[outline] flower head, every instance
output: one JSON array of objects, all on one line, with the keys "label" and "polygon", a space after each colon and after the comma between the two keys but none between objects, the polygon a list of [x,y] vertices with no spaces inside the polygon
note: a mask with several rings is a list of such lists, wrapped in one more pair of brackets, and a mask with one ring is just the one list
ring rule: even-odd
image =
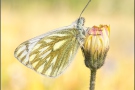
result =
[{"label": "flower head", "polygon": [[87,31],[86,36],[84,43],[84,45],[82,49],[83,52],[85,57],[85,62],[86,66],[90,68],[91,69],[97,69],[101,67],[104,63],[107,53],[109,49],[109,41],[110,31],[110,27],[106,25],[99,25],[99,27],[95,26],[94,26]]}]

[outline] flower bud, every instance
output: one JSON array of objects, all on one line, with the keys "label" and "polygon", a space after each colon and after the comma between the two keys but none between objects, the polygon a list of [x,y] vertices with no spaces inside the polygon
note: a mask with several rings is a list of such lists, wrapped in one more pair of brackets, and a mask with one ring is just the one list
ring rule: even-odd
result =
[{"label": "flower bud", "polygon": [[85,60],[85,64],[88,68],[93,69],[99,69],[104,63],[107,53],[109,49],[109,41],[110,31],[110,27],[106,25],[100,25],[99,27],[95,26],[94,26],[87,31],[86,33],[86,37],[84,41],[84,46],[83,44],[82,50],[84,54]]}]

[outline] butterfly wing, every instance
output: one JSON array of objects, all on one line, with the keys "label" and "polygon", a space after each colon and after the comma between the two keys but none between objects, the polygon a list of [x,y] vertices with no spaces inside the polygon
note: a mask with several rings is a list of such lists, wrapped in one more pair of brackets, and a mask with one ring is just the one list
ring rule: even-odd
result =
[{"label": "butterfly wing", "polygon": [[53,77],[57,76],[62,73],[64,69],[68,66],[76,52],[79,46],[79,44],[77,40],[77,36],[79,32],[77,29],[70,28],[68,27],[64,27],[66,28],[59,29],[49,33],[36,37],[21,44],[15,51],[15,57],[22,63],[28,67],[35,70],[37,72],[47,76]]},{"label": "butterfly wing", "polygon": [[39,36],[24,42],[18,46],[15,50],[14,55],[21,63],[30,68],[31,68],[31,66],[29,62],[29,55],[31,51],[38,41],[42,39],[45,35],[44,33],[43,35],[41,35]]},{"label": "butterfly wing", "polygon": [[47,76],[53,77],[57,76],[68,66],[77,50],[79,45],[77,40],[76,37],[76,36],[78,32],[76,29],[65,29],[51,34],[51,35],[46,36],[37,43],[32,50],[29,57],[29,61],[35,71],[37,71],[37,72]]}]

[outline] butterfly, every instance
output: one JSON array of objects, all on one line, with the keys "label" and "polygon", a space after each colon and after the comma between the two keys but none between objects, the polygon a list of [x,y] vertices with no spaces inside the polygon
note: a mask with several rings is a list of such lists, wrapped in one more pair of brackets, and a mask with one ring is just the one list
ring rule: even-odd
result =
[{"label": "butterfly", "polygon": [[15,49],[14,56],[23,64],[29,68],[32,69],[37,72],[46,76],[53,77],[55,77],[59,75],[68,67],[76,53],[80,45],[82,45],[83,41],[85,37],[85,32],[86,32],[88,28],[84,27],[85,18],[81,17],[74,22],[71,25],[56,29],[52,31],[36,37],[26,41],[21,44]]}]

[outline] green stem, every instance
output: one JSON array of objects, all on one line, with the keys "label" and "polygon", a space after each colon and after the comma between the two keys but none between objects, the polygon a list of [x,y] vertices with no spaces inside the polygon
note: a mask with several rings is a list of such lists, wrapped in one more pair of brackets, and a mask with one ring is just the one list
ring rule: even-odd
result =
[{"label": "green stem", "polygon": [[89,90],[94,90],[95,88],[95,84],[96,74],[96,70],[91,70],[91,75],[90,82],[90,86]]}]

